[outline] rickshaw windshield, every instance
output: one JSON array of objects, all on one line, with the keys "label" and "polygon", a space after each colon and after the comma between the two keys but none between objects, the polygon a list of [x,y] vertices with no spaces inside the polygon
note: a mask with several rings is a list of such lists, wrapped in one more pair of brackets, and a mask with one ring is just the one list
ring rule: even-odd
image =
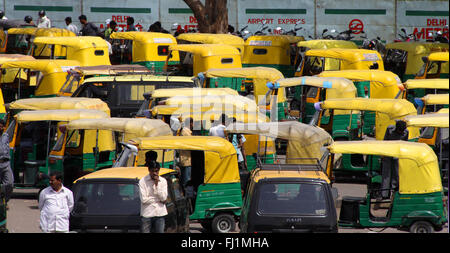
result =
[{"label": "rickshaw windshield", "polygon": [[285,214],[326,215],[327,211],[326,196],[324,186],[319,184],[303,183],[271,183],[265,183],[260,186],[259,191],[260,191],[258,201],[257,212],[263,215]]},{"label": "rickshaw windshield", "polygon": [[116,215],[139,215],[140,208],[139,189],[138,185],[133,182],[110,182],[106,183],[93,181],[93,182],[79,184],[74,193],[75,198],[74,213],[86,215],[97,215],[101,214]]}]

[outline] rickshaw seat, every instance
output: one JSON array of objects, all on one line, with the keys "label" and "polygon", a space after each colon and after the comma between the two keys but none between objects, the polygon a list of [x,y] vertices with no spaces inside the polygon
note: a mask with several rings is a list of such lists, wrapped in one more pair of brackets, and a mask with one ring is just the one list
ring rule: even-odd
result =
[{"label": "rickshaw seat", "polygon": [[349,202],[353,203],[355,202],[359,204],[365,204],[366,202],[366,198],[364,197],[347,196],[343,196],[342,201],[345,202]]}]

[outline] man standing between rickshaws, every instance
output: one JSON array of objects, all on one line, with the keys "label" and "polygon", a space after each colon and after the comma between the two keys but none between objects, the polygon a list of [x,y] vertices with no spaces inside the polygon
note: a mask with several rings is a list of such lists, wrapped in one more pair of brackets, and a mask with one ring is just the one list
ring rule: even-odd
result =
[{"label": "man standing between rickshaws", "polygon": [[[398,179],[399,181],[398,169],[399,165],[398,158],[388,157],[383,157],[382,160],[381,172],[382,176],[382,184],[381,186],[382,190],[381,195],[383,199],[388,199],[390,196],[390,189],[394,189],[398,188],[399,184]],[[397,120],[395,126],[391,125],[387,128],[384,138],[384,140],[401,140],[408,141],[409,132],[406,128],[406,122],[401,120]]]},{"label": "man standing between rickshaws", "polygon": [[164,233],[165,223],[165,217],[168,213],[165,203],[168,195],[167,186],[167,182],[165,178],[159,176],[160,166],[158,162],[154,161],[150,161],[147,163],[149,174],[140,179],[139,183],[141,206],[140,214],[141,216],[141,233]]},{"label": "man standing between rickshaws", "polygon": [[9,134],[3,130],[5,130],[5,124],[4,120],[0,119],[0,131],[2,134],[0,138],[0,186],[4,189],[5,203],[8,202],[13,191],[14,179],[13,173],[10,164],[9,136]]},{"label": "man standing between rickshaws", "polygon": [[51,23],[50,19],[46,16],[46,14],[44,10],[40,10],[38,13],[39,17],[37,21],[37,27],[40,28],[51,28]]},{"label": "man standing between rickshaws", "polygon": [[39,196],[40,223],[41,230],[45,233],[69,233],[69,221],[70,213],[74,206],[74,200],[72,191],[62,185],[62,174],[58,171],[50,172],[49,181],[50,186],[42,190]]}]

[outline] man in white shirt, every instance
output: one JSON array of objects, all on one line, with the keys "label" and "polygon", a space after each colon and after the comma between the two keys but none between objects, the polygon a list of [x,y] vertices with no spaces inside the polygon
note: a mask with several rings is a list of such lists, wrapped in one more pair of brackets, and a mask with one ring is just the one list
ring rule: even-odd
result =
[{"label": "man in white shirt", "polygon": [[165,178],[159,176],[160,166],[158,162],[154,161],[150,161],[147,163],[149,174],[139,180],[141,207],[140,213],[142,222],[141,227],[141,233],[148,233],[152,232],[157,233],[164,233],[165,221],[165,217],[168,213],[165,203],[168,195],[167,182]]},{"label": "man in white shirt", "polygon": [[50,19],[46,16],[46,14],[44,10],[42,10],[38,12],[39,17],[37,21],[37,27],[40,28],[51,28],[51,23]]},{"label": "man in white shirt", "polygon": [[225,131],[226,125],[225,127],[227,120],[227,116],[224,114],[222,114],[220,118],[220,123],[217,125],[210,128],[209,133],[210,136],[218,136],[224,138],[225,138],[224,129]]},{"label": "man in white shirt", "polygon": [[40,222],[40,228],[45,233],[69,233],[69,221],[70,213],[74,206],[73,194],[72,191],[62,185],[62,174],[57,171],[51,173],[49,177],[49,182],[50,186],[42,190],[39,196]]},{"label": "man in white shirt", "polygon": [[77,26],[75,26],[72,22],[72,21],[71,17],[66,17],[65,20],[66,25],[66,29],[71,31],[77,35],[78,35],[78,30]]}]

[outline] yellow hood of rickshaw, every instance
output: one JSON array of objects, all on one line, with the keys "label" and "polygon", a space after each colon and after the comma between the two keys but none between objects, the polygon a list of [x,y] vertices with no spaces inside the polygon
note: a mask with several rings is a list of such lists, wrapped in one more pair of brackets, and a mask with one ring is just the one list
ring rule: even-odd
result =
[{"label": "yellow hood of rickshaw", "polygon": [[405,117],[404,120],[407,124],[407,126],[420,127],[433,127],[448,128],[449,126],[449,114],[447,110],[447,113],[432,113]]},{"label": "yellow hood of rickshaw", "polygon": [[162,137],[143,137],[130,140],[129,143],[137,146],[141,150],[163,150],[161,149],[191,150],[204,151],[205,157],[205,170],[204,183],[235,183],[240,182],[236,151],[233,145],[227,140],[221,137],[207,136],[166,136]]},{"label": "yellow hood of rickshaw", "polygon": [[318,76],[325,77],[341,77],[349,79],[353,81],[370,81],[370,98],[393,98],[397,95],[400,90],[399,88],[402,84],[401,79],[395,74],[393,72],[380,70],[343,70],[339,71],[325,71],[321,72]]},{"label": "yellow hood of rickshaw", "polygon": [[164,136],[173,134],[171,129],[169,125],[164,122],[160,120],[155,119],[137,118],[110,118],[106,119],[82,119],[70,121],[67,125],[67,129],[71,130],[82,129],[89,129],[93,130],[97,129],[102,130],[107,130],[121,132],[125,134],[126,138],[124,141],[128,141],[130,139],[140,137],[145,137]]},{"label": "yellow hood of rickshaw", "polygon": [[305,47],[311,49],[319,49],[338,48],[344,48],[357,49],[358,47],[355,43],[351,41],[339,40],[328,40],[322,39],[324,40],[315,40],[301,41],[297,43],[298,48],[299,47]]},{"label": "yellow hood of rickshaw", "polygon": [[421,143],[402,141],[337,141],[328,147],[331,153],[348,154],[355,154],[376,155],[394,157],[399,158],[399,190],[401,194],[420,194],[438,192],[443,190],[438,162],[435,153],[427,144]]},{"label": "yellow hood of rickshaw", "polygon": [[449,52],[434,52],[436,53],[432,53],[428,56],[428,60],[431,61],[439,61],[448,62],[449,60]]},{"label": "yellow hood of rickshaw", "polygon": [[16,110],[45,110],[68,109],[90,109],[99,110],[104,112],[110,115],[110,110],[107,104],[101,100],[96,98],[88,98],[78,97],[80,98],[72,97],[52,97],[50,98],[32,98],[20,99],[10,103],[9,105],[9,109]]},{"label": "yellow hood of rickshaw", "polygon": [[[88,179],[138,179],[138,180],[144,177],[149,174],[148,167],[116,167],[114,168],[109,168],[96,171],[83,176],[74,181],[75,184],[78,180]],[[160,168],[159,175],[164,175],[169,173],[176,172],[174,170],[166,168]]]},{"label": "yellow hood of rickshaw", "polygon": [[43,121],[62,121],[67,122],[73,120],[87,118],[96,119],[103,118],[101,119],[109,118],[109,115],[104,112],[96,110],[86,109],[69,109],[65,110],[64,109],[60,110],[47,110],[27,111],[23,111],[19,113],[14,116],[18,122]]},{"label": "yellow hood of rickshaw", "polygon": [[153,91],[152,90],[151,97],[154,98],[162,98],[178,96],[190,96],[188,97],[196,96],[219,95],[239,95],[237,91],[230,88],[177,88],[175,89],[157,89]]},{"label": "yellow hood of rickshaw", "polygon": [[428,105],[437,105],[435,104],[442,105],[448,105],[449,103],[449,94],[429,94],[421,98],[427,106]]},{"label": "yellow hood of rickshaw", "polygon": [[430,89],[449,89],[449,79],[443,79],[437,78],[435,79],[409,79],[405,82],[403,86],[407,89],[417,89],[421,88]]}]

